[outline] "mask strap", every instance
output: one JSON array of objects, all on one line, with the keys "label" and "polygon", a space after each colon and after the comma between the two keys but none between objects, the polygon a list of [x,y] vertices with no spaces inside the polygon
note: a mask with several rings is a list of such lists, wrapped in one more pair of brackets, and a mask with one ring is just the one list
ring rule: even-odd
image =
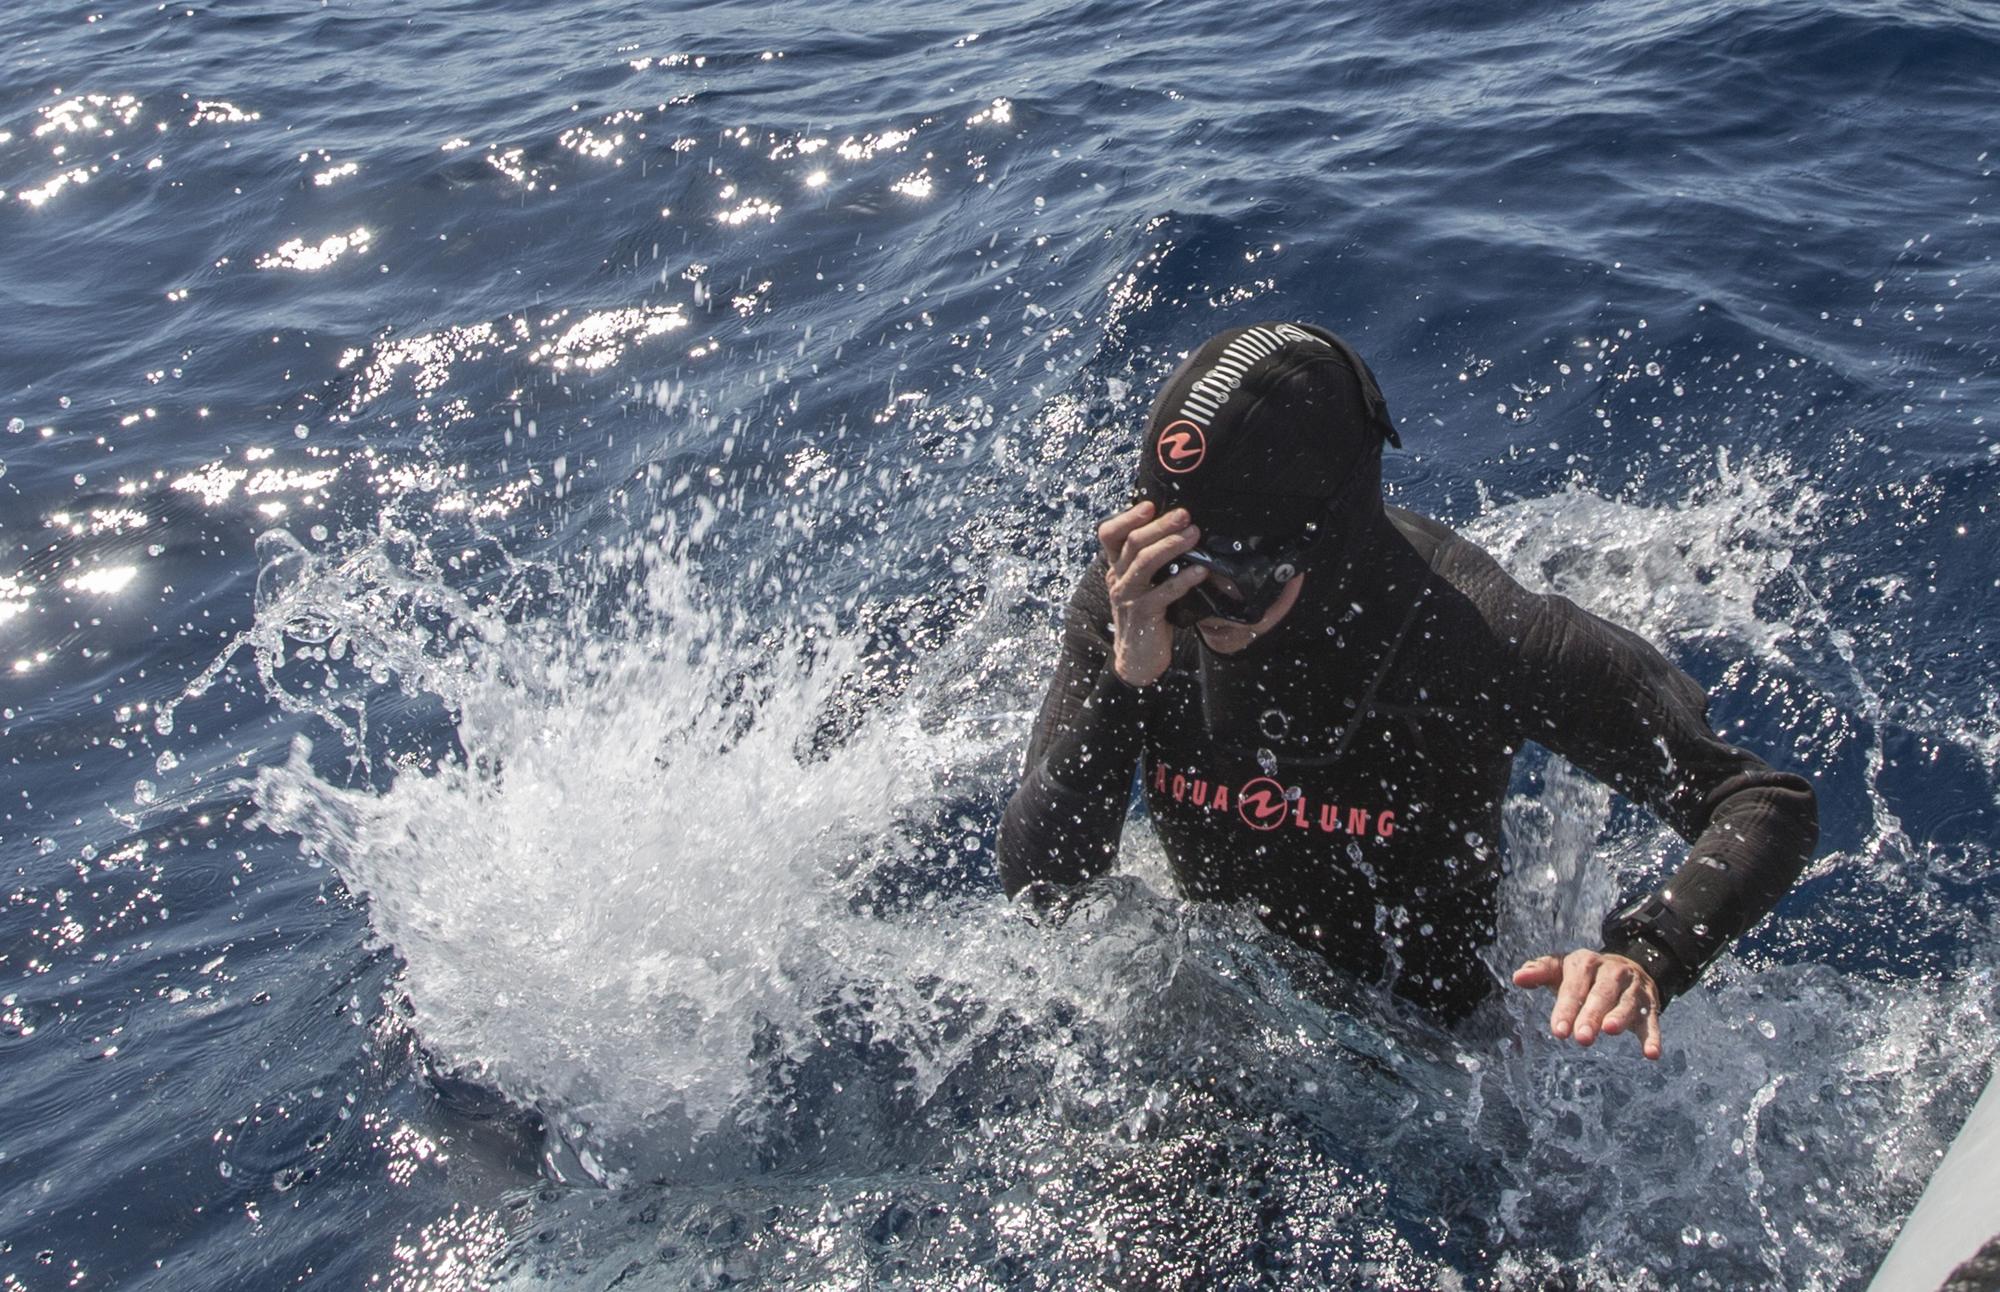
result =
[{"label": "mask strap", "polygon": [[1400,437],[1390,417],[1385,399],[1375,378],[1368,366],[1344,340],[1326,328],[1311,323],[1301,323],[1296,325],[1328,344],[1347,362],[1361,386],[1370,419],[1385,441],[1397,448],[1402,448]]},{"label": "mask strap", "polygon": [[1317,566],[1328,548],[1338,536],[1339,530],[1333,519],[1344,511],[1351,494],[1356,491],[1367,477],[1363,472],[1356,472],[1326,504],[1320,521],[1315,524],[1316,532],[1273,553],[1278,563],[1294,565],[1296,572],[1309,572]]}]

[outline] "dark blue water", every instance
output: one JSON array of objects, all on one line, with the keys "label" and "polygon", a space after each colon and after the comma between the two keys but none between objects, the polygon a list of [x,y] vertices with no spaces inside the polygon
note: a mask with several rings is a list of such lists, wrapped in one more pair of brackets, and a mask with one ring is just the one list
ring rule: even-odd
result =
[{"label": "dark blue water", "polygon": [[[1994,680],[1999,293],[1990,228],[2000,16],[1983,3],[1398,5],[1268,12],[1215,3],[1038,7],[200,2],[151,6],[10,5],[0,19],[0,866],[0,1287],[1127,1286],[1860,1287],[1993,1060],[2000,695]],[[1119,499],[1151,386],[1213,330],[1266,317],[1325,322],[1369,355],[1405,428],[1394,495],[1486,541],[1517,575],[1645,632],[1711,689],[1717,728],[1820,786],[1825,853],[1780,911],[1667,1015],[1668,1059],[1557,1047],[1516,999],[1449,1035],[1302,961],[1241,911],[1180,905],[1143,827],[1114,879],[1063,929],[1033,927],[998,897],[990,843],[1094,520]],[[1510,807],[1503,963],[1588,938],[1599,911],[1679,855],[1671,837],[1556,762],[1531,756]]]}]

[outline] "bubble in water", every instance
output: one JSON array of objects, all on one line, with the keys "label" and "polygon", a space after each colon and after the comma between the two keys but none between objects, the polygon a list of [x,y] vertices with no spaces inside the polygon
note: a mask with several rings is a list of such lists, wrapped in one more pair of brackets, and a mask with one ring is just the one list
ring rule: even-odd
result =
[{"label": "bubble in water", "polygon": [[140,806],[149,806],[157,800],[157,788],[152,781],[141,779],[135,782],[133,796],[134,802]]},{"label": "bubble in water", "polygon": [[4,460],[0,460],[0,477],[4,477],[7,469]]},{"label": "bubble in water", "polygon": [[1260,748],[1256,751],[1255,758],[1258,766],[1265,775],[1274,775],[1277,769],[1277,760],[1274,753],[1269,748]]},{"label": "bubble in water", "polygon": [[164,736],[172,734],[174,730],[174,716],[171,708],[164,708],[157,714],[153,725],[156,733]]},{"label": "bubble in water", "polygon": [[1775,1039],[1777,1030],[1773,1022],[1769,1020],[1759,1021],[1758,1030],[1765,1039]]},{"label": "bubble in water", "polygon": [[310,428],[304,424],[296,424],[293,429],[295,437],[302,440],[307,438],[310,433]]},{"label": "bubble in water", "polygon": [[12,434],[20,434],[24,432],[26,428],[24,420],[18,417],[8,419],[7,428],[8,432]]},{"label": "bubble in water", "polygon": [[234,1173],[233,1165],[225,1159],[218,1163],[218,1172],[221,1177],[225,1179],[231,1178]]},{"label": "bubble in water", "polygon": [[155,762],[156,773],[164,774],[173,770],[178,766],[180,761],[177,754],[170,750],[163,750],[157,756]]},{"label": "bubble in water", "polygon": [[1702,1232],[1698,1226],[1689,1225],[1681,1231],[1681,1240],[1687,1247],[1699,1247],[1702,1242]]}]

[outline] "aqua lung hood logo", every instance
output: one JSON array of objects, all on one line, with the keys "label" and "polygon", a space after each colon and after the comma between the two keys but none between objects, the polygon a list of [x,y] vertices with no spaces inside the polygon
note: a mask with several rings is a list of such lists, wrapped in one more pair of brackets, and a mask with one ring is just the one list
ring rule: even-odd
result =
[{"label": "aqua lung hood logo", "polygon": [[1289,809],[1285,788],[1271,777],[1259,777],[1245,783],[1237,793],[1237,811],[1245,823],[1255,829],[1268,831],[1284,826]]},{"label": "aqua lung hood logo", "polygon": [[1162,432],[1157,443],[1157,457],[1163,469],[1172,474],[1187,474],[1200,466],[1206,454],[1206,437],[1201,427],[1189,420],[1181,420],[1173,423]]}]

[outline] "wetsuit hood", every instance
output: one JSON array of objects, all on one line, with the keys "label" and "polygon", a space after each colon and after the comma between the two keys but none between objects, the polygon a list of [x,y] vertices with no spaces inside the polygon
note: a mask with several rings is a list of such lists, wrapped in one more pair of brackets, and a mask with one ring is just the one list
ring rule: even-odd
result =
[{"label": "wetsuit hood", "polygon": [[1191,354],[1165,382],[1151,407],[1135,492],[1163,510],[1184,505],[1206,533],[1271,542],[1293,539],[1315,523],[1352,531],[1355,517],[1380,516],[1380,458],[1383,442],[1400,443],[1377,384],[1364,362],[1336,334],[1304,323],[1262,323],[1219,333]]},{"label": "wetsuit hood", "polygon": [[1170,376],[1153,403],[1139,466],[1136,493],[1162,511],[1185,506],[1202,532],[1201,544],[1165,567],[1159,578],[1171,577],[1187,564],[1207,566],[1212,576],[1168,609],[1169,621],[1185,627],[1209,615],[1248,625],[1262,619],[1294,576],[1329,567],[1382,525],[1381,444],[1400,443],[1376,381],[1361,358],[1333,333],[1305,324],[1265,323],[1223,332],[1200,347]]}]

